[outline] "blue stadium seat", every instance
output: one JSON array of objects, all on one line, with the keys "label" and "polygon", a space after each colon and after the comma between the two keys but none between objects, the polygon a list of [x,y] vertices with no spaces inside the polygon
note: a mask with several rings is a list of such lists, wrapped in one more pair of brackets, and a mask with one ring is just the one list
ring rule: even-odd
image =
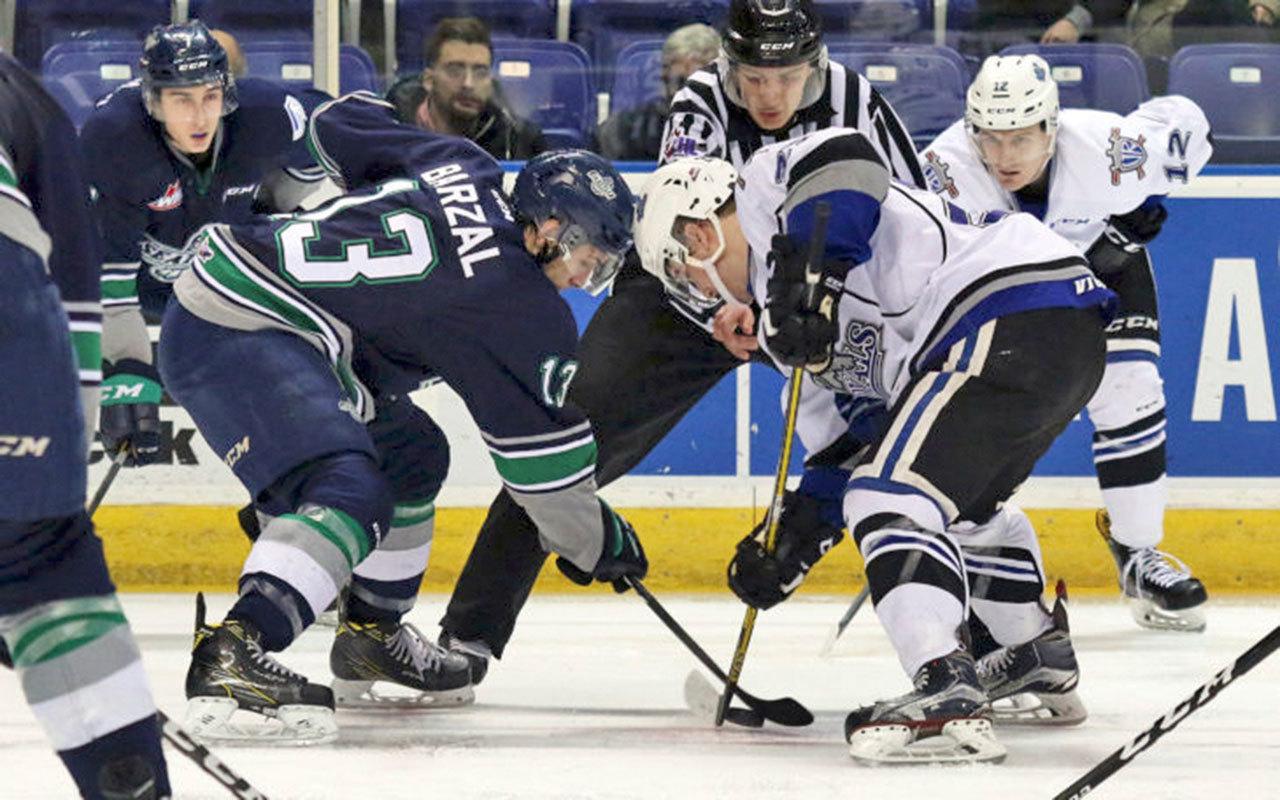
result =
[{"label": "blue stadium seat", "polygon": [[610,114],[642,106],[654,98],[661,97],[663,93],[661,77],[663,38],[634,41],[628,45],[618,54],[609,107]]},{"label": "blue stadium seat", "polygon": [[573,0],[571,21],[571,39],[579,44],[589,53],[596,68],[597,84],[605,90],[613,86],[615,60],[631,42],[656,38],[663,39],[676,29],[690,23],[703,22],[717,27],[722,26],[730,0]]},{"label": "blue stadium seat", "polygon": [[223,29],[235,36],[242,45],[253,40],[298,40],[308,42],[312,40],[314,0],[224,0],[190,0],[188,15],[190,19],[199,19],[209,27]]},{"label": "blue stadium seat", "polygon": [[397,0],[383,7],[392,18],[384,18],[388,39],[398,63],[391,71],[397,74],[421,70],[423,66],[423,45],[438,20],[445,17],[474,16],[484,20],[495,36],[507,35],[517,37],[554,39],[555,35],[555,0]]},{"label": "blue stadium seat", "polygon": [[78,130],[86,121],[96,102],[122,84],[138,76],[138,63],[142,48],[141,40],[117,40],[75,39],[53,45],[45,54],[42,65],[42,76],[45,87],[64,109]]},{"label": "blue stadium seat", "polygon": [[[830,43],[857,40],[875,40],[879,41],[904,38],[920,29],[925,22],[918,9],[916,0],[815,0],[815,5],[823,24],[824,40]],[[933,21],[930,15],[928,25]]]},{"label": "blue stadium seat", "polygon": [[1168,93],[1188,96],[1200,105],[1211,123],[1215,144],[1214,160],[1280,162],[1280,44],[1211,44],[1186,46],[1177,52],[1170,63]]},{"label": "blue stadium seat", "polygon": [[[250,39],[242,44],[250,75],[289,84],[313,86],[312,45],[309,41],[270,41]],[[365,90],[380,93],[380,83],[375,66],[370,56],[362,49],[354,45],[342,44],[339,50],[339,91],[343,94],[359,90]]]},{"label": "blue stadium seat", "polygon": [[586,52],[576,44],[543,40],[494,39],[494,73],[511,108],[519,115],[533,120],[541,126],[549,144],[554,147],[583,147],[589,143],[596,124],[597,99]]},{"label": "blue stadium seat", "polygon": [[104,4],[101,0],[9,0],[17,4],[14,10],[14,56],[31,70],[40,68],[45,52],[55,44],[75,38],[86,37],[98,39],[141,39],[153,26],[170,22],[170,0],[132,0],[125,2]]},{"label": "blue stadium seat", "polygon": [[951,48],[922,44],[863,43],[831,43],[828,50],[832,59],[865,76],[890,103],[902,118],[918,147],[929,142],[964,114],[966,92],[969,80],[965,60]]},{"label": "blue stadium seat", "polygon": [[1009,55],[1034,53],[1044,58],[1050,65],[1053,77],[1058,81],[1061,106],[1071,108],[1089,108],[1127,114],[1151,97],[1145,68],[1138,54],[1125,45],[1108,43],[1081,43],[1083,44],[1017,45],[1004,48],[1000,54]]}]

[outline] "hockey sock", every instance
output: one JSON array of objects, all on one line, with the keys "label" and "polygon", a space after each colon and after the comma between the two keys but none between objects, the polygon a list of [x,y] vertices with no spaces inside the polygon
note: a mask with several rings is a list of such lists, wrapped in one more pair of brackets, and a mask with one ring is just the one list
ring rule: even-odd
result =
[{"label": "hockey sock", "polygon": [[416,502],[399,503],[395,506],[389,532],[370,555],[355,568],[347,604],[347,618],[356,622],[386,621],[396,622],[413,607],[428,563],[434,533],[435,507],[432,498]]},{"label": "hockey sock", "polygon": [[[91,800],[128,797],[170,797],[170,788],[166,765],[161,750],[159,725],[156,716],[152,714],[76,748],[58,751],[59,756],[75,781],[82,796]],[[148,786],[153,787],[152,793],[147,792]]]},{"label": "hockey sock", "polygon": [[1032,523],[1020,509],[1012,505],[1007,505],[983,525],[954,525],[951,530],[961,545],[970,591],[971,610],[980,619],[996,642],[1006,647],[1030,641],[1053,626],[1052,619],[1041,603],[1044,585],[1040,548]]},{"label": "hockey sock", "polygon": [[240,588],[241,594],[227,615],[227,619],[246,622],[260,633],[262,646],[266,651],[276,652],[285,649],[298,635],[315,621],[315,614],[302,595],[282,580],[266,574],[260,573],[242,578]]},{"label": "hockey sock", "polygon": [[137,647],[118,601],[113,594],[50,601],[0,619],[0,628],[7,642],[28,703],[86,797],[102,797],[98,789],[99,771],[114,759],[136,754],[146,762],[167,792],[167,782],[155,719],[155,708]]}]

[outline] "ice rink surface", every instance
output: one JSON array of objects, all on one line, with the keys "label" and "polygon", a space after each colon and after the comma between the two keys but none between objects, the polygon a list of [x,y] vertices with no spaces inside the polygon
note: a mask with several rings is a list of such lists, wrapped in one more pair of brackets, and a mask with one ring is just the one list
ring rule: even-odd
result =
[{"label": "ice rink surface", "polygon": [[[1211,602],[1205,634],[1178,634],[1140,630],[1120,602],[1084,601],[1072,604],[1071,623],[1082,670],[1080,693],[1091,715],[1081,727],[998,730],[1010,753],[1002,766],[866,768],[851,762],[842,739],[842,718],[857,705],[910,688],[873,614],[865,607],[828,659],[818,653],[849,598],[798,599],[761,615],[743,676],[743,687],[760,697],[792,696],[816,712],[810,728],[715,729],[684,706],[681,686],[696,662],[638,598],[584,590],[580,596],[534,597],[502,662],[493,665],[472,707],[421,713],[339,713],[340,741],[316,748],[224,747],[216,752],[270,798],[346,798],[436,800],[523,798],[622,799],[729,798],[995,800],[1050,798],[1110,752],[1127,742],[1280,622],[1280,600]],[[1251,800],[1280,797],[1280,654],[1248,673],[1095,791],[1098,798]],[[0,798],[72,798],[73,787],[27,709],[12,674],[0,681]],[[193,614],[191,596],[124,595],[160,706],[180,720]],[[743,609],[735,600],[663,598],[669,610],[726,667]],[[332,629],[312,629],[280,659],[315,680],[327,680]],[[187,760],[167,748],[177,798],[229,797]],[[410,618],[433,638],[445,599],[425,596]],[[210,615],[218,615],[231,603],[229,596],[210,598]]]}]

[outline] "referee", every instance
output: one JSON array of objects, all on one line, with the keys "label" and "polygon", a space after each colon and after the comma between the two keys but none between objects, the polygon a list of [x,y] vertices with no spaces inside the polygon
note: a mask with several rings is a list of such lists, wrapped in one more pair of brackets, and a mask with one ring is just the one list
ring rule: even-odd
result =
[{"label": "referee", "polygon": [[[673,100],[658,162],[694,155],[720,156],[739,168],[761,146],[832,126],[856,128],[877,144],[897,179],[923,187],[924,179],[908,132],[886,100],[860,75],[829,61],[812,0],[732,0],[719,58],[690,76]],[[700,308],[677,302],[633,260],[618,277],[613,291],[593,316],[578,347],[579,368],[569,396],[590,418],[598,448],[596,480],[601,487],[630,471],[720,379],[742,362],[708,335],[717,308]],[[471,657],[473,683],[479,683],[486,671],[489,657],[500,657],[546,557],[533,522],[503,489],[492,504],[442,620],[442,643]]]}]

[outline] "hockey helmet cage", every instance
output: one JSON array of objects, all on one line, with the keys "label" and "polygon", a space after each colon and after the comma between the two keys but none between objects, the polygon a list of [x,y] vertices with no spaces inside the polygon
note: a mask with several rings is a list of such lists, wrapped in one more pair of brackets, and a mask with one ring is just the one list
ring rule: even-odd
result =
[{"label": "hockey helmet cage", "polygon": [[231,72],[227,52],[200,20],[157,27],[150,31],[143,44],[143,53],[139,63],[144,100],[150,112],[154,115],[160,89],[217,84],[223,88],[223,116],[231,113],[237,106],[234,77]]},{"label": "hockey helmet cage", "polygon": [[603,252],[605,258],[593,271],[583,288],[591,294],[599,294],[611,284],[632,245],[631,226],[635,201],[626,182],[609,161],[598,155],[584,150],[555,150],[540,154],[529,160],[518,174],[511,195],[514,211],[520,222],[537,226],[550,219],[558,220],[561,226],[557,241],[560,251],[566,255],[583,243],[589,243]]},{"label": "hockey helmet cage", "polygon": [[[723,301],[736,302],[720,279],[715,264],[724,252],[725,236],[716,212],[733,197],[738,174],[731,164],[721,159],[698,157],[680,159],[662,166],[651,175],[637,204],[635,231],[636,246],[644,269],[661,280],[668,292],[680,300],[700,308],[710,308]],[[706,259],[698,260],[690,255],[687,246],[675,236],[674,226],[682,218],[711,223],[719,240],[719,248]],[[713,298],[700,291],[687,275],[690,267],[704,270],[721,296]]]}]

